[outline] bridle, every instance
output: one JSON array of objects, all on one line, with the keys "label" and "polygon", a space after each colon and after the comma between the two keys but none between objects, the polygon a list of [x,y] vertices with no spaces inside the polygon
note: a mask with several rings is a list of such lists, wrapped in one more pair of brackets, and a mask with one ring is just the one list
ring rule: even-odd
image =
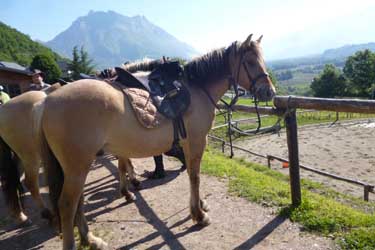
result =
[{"label": "bridle", "polygon": [[[232,108],[237,102],[239,97],[245,93],[240,94],[239,87],[239,79],[240,75],[241,67],[244,67],[246,74],[248,79],[251,84],[248,89],[253,95],[255,108],[257,116],[258,124],[255,134],[258,133],[261,126],[261,122],[260,115],[258,109],[258,101],[255,95],[255,87],[258,81],[259,80],[264,77],[269,77],[269,75],[266,71],[261,73],[255,77],[251,77],[250,71],[244,59],[244,55],[247,53],[242,53],[239,62],[236,73],[234,75],[231,72],[228,77],[228,84],[229,82],[228,89],[234,88],[235,95],[229,103],[224,100],[225,99],[220,99],[222,103],[226,106],[226,112],[219,112],[224,115],[227,115],[228,128],[229,144],[230,142],[231,153],[230,157],[233,157],[234,153],[233,152],[231,132],[232,120]],[[218,110],[221,110],[213,100],[209,93],[204,89],[209,98],[214,105]]]},{"label": "bridle", "polygon": [[257,83],[257,81],[264,77],[269,77],[269,75],[267,72],[263,72],[253,78],[251,75],[246,62],[244,60],[244,55],[247,53],[242,53],[240,58],[238,67],[237,68],[235,83],[236,81],[236,87],[238,88],[239,79],[240,75],[241,66],[243,66],[245,70],[246,74],[248,78],[249,82],[251,82],[251,84],[248,89],[254,96],[255,99],[255,87]]}]

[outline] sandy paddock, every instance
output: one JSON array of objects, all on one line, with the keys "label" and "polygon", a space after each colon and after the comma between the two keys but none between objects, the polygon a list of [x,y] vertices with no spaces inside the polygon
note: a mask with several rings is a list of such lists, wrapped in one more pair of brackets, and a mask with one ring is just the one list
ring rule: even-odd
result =
[{"label": "sandy paddock", "polygon": [[[332,126],[327,125],[312,125],[298,128],[299,152],[300,163],[309,166],[338,175],[359,180],[375,185],[375,120],[367,120],[369,121],[345,122],[338,123]],[[256,152],[278,156],[288,159],[288,155],[285,130],[282,130],[280,135],[274,134],[260,136],[249,139],[234,141],[235,144]],[[301,169],[301,174],[302,178],[308,178],[325,184],[341,192],[352,194],[358,197],[363,197],[363,187],[350,184],[312,173],[305,170]],[[252,161],[267,165],[267,160],[236,150],[234,156],[243,157]],[[272,168],[288,174],[288,169],[282,169],[281,163],[277,161],[272,161]],[[375,195],[370,193],[370,200],[375,200]]]}]

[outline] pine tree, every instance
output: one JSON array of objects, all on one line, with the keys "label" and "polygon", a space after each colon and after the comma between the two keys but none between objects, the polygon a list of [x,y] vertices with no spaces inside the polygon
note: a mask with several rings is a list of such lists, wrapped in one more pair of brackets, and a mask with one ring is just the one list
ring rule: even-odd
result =
[{"label": "pine tree", "polygon": [[80,73],[88,74],[92,74],[94,71],[95,66],[93,64],[93,60],[89,58],[89,54],[85,51],[83,45],[80,50],[79,52],[77,47],[76,45],[73,49],[72,53],[73,57],[72,61],[69,64],[69,68],[72,72],[72,77],[75,81],[76,80],[80,79]]}]

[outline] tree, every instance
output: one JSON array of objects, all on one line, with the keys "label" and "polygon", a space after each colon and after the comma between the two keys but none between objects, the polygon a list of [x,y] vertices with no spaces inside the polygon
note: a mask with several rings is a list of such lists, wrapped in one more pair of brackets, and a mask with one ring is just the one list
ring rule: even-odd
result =
[{"label": "tree", "polygon": [[68,69],[72,71],[72,78],[76,80],[80,78],[79,75],[81,72],[80,66],[79,62],[80,60],[78,52],[77,46],[75,46],[72,53],[73,55],[73,60],[69,63],[68,67],[70,68]]},{"label": "tree", "polygon": [[93,64],[93,60],[89,58],[88,52],[84,50],[84,49],[83,45],[80,50],[80,58],[81,72],[87,74],[92,74],[94,71],[95,66]]},{"label": "tree", "polygon": [[72,78],[76,80],[80,78],[79,74],[81,73],[88,74],[88,75],[93,73],[94,71],[95,66],[93,64],[93,60],[89,58],[89,54],[85,51],[83,45],[80,50],[79,52],[77,46],[75,46],[72,53],[73,55],[73,59],[69,65],[69,70],[73,71],[72,72]]},{"label": "tree", "polygon": [[59,67],[52,56],[49,54],[37,54],[33,59],[31,63],[31,68],[34,69],[38,69],[45,73],[45,76],[44,81],[51,83],[55,82],[60,77],[62,73]]},{"label": "tree", "polygon": [[351,87],[353,94],[360,96],[366,97],[370,96],[372,91],[372,87],[375,83],[375,54],[369,50],[363,50],[365,51],[360,51],[349,57],[346,62],[343,70],[345,75],[351,82]]},{"label": "tree", "polygon": [[344,75],[333,65],[325,65],[323,72],[319,76],[314,78],[310,86],[313,92],[313,95],[317,97],[328,97],[345,96],[347,92],[347,81]]},{"label": "tree", "polygon": [[4,61],[15,62],[21,65],[25,66],[29,66],[36,55],[43,54],[48,54],[53,57],[55,61],[59,60],[62,58],[50,49],[37,42],[33,41],[30,37],[5,24],[0,21],[0,61]]}]

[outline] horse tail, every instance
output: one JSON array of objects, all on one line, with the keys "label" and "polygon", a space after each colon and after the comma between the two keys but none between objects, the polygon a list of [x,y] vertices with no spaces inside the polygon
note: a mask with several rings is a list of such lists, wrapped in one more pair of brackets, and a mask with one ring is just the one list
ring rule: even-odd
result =
[{"label": "horse tail", "polygon": [[18,159],[15,153],[11,149],[7,143],[0,136],[0,180],[6,203],[7,203],[11,210],[15,210],[12,212],[20,212],[23,204],[22,199],[22,195],[24,191],[23,187],[20,181],[20,172],[18,166]]},{"label": "horse tail", "polygon": [[42,119],[44,108],[43,102],[38,104],[34,106],[33,112],[34,116],[33,128],[35,139],[39,142],[40,153],[42,161],[42,165],[44,170],[45,179],[49,189],[49,196],[54,214],[56,215],[59,222],[60,220],[58,205],[58,202],[62,189],[64,181],[64,175],[60,164],[50,147],[46,138],[44,132],[42,128]]}]

